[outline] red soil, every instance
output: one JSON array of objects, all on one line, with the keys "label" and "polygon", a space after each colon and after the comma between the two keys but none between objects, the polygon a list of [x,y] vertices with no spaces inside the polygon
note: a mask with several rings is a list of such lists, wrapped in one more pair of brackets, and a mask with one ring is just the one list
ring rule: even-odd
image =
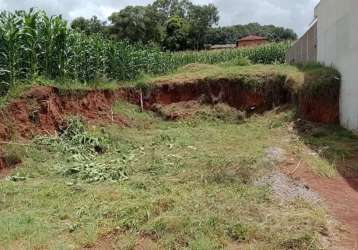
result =
[{"label": "red soil", "polygon": [[146,108],[150,108],[155,104],[168,105],[174,103],[198,100],[211,104],[214,104],[222,102],[227,104],[240,110],[262,112],[272,108],[274,106],[275,106],[289,102],[289,92],[282,87],[275,88],[275,91],[271,91],[271,88],[275,83],[269,80],[264,89],[260,90],[249,89],[244,87],[238,82],[234,80],[220,79],[222,80],[200,80],[178,83],[165,84],[159,85],[150,91],[150,92],[144,99],[144,104]]},{"label": "red soil", "polygon": [[[358,156],[340,164],[339,169],[344,169],[345,174],[335,178],[327,178],[318,176],[313,173],[308,166],[304,165],[294,173],[293,177],[304,181],[311,188],[315,191],[318,192],[325,201],[331,213],[343,226],[343,238],[335,241],[334,240],[332,249],[343,250],[358,250],[358,175],[352,173],[348,174],[346,170],[351,167],[351,164],[356,164],[358,160]],[[288,169],[289,174],[293,169]]]},{"label": "red soil", "polygon": [[339,98],[326,97],[324,96],[318,97],[314,97],[300,96],[299,98],[298,111],[300,116],[306,120],[313,122],[323,123],[328,124],[339,124]]},{"label": "red soil", "polygon": [[0,172],[5,169],[8,168],[6,161],[4,157],[0,157]]},{"label": "red soil", "polygon": [[[223,102],[240,110],[244,111],[260,113],[270,109],[275,106],[292,102],[291,93],[286,89],[282,83],[277,82],[277,80],[268,78],[264,87],[260,89],[245,88],[240,81],[224,79],[214,80],[198,80],[179,82],[162,83],[150,91],[144,99],[144,105],[147,109],[151,109],[154,104],[169,105],[169,104],[197,100],[201,99],[207,103],[213,104]],[[303,119],[313,122],[329,124],[339,124],[339,96],[334,97],[322,96],[313,98],[300,94],[298,97],[298,115]],[[137,100],[140,98],[137,96]]]},{"label": "red soil", "polygon": [[[120,115],[112,113],[112,106],[118,98],[123,98],[138,104],[141,102],[139,92],[132,88],[122,89],[115,91],[106,90],[72,91],[65,94],[55,87],[35,87],[27,93],[7,106],[0,114],[0,140],[8,140],[15,134],[28,139],[36,134],[56,132],[67,115],[80,115],[89,120],[112,122],[123,125],[128,124]],[[144,107],[152,110],[155,104],[167,105],[174,103],[197,100],[212,104],[223,102],[240,110],[244,110],[248,112],[263,112],[276,106],[290,102],[290,93],[280,84],[269,78],[262,89],[257,90],[246,88],[239,82],[232,80],[223,79],[219,80],[198,80],[189,82],[165,84],[158,85],[143,96]],[[315,122],[334,123],[338,121],[338,102],[331,103],[323,98],[308,100],[300,98],[299,110],[302,118]]]},{"label": "red soil", "polygon": [[123,125],[127,124],[123,118],[111,112],[112,106],[118,97],[116,93],[112,91],[101,90],[83,91],[76,91],[65,94],[61,94],[57,88],[51,87],[35,87],[20,98],[14,101],[4,109],[0,116],[0,138],[3,140],[10,140],[12,136],[16,135],[25,138],[30,138],[37,134],[48,133],[53,133],[58,130],[66,116],[75,115],[80,115],[86,119],[93,120],[117,123]]}]

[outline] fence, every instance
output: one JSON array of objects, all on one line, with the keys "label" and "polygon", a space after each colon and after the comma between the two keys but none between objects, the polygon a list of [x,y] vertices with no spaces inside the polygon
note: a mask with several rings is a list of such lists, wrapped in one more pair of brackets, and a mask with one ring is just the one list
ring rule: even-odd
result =
[{"label": "fence", "polygon": [[304,63],[317,61],[317,22],[315,22],[309,30],[290,48],[286,56],[286,62],[293,64],[294,63]]}]

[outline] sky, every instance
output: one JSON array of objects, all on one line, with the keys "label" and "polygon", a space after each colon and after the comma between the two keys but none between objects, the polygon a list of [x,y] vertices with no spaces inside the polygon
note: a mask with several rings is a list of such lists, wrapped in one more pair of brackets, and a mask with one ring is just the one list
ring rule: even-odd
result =
[{"label": "sky", "polygon": [[[313,20],[313,11],[319,0],[191,0],[197,4],[205,4],[212,3],[218,7],[220,14],[220,20],[219,25],[222,26],[240,24],[246,24],[252,22],[257,22],[261,24],[272,24],[293,29],[300,35],[304,33]],[[8,10],[12,11],[18,9],[27,9],[34,7],[46,10],[49,15],[62,14],[66,19],[71,20],[78,16],[89,17],[95,15],[104,20],[112,13],[121,9],[129,5],[145,5],[154,1],[152,0],[0,0],[0,10]]]}]

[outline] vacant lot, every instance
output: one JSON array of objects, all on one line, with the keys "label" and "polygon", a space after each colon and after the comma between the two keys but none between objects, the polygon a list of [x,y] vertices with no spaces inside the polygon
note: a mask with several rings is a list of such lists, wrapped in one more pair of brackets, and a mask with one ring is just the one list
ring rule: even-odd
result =
[{"label": "vacant lot", "polygon": [[[165,122],[151,113],[140,113],[137,107],[120,102],[116,106],[116,111],[126,115],[131,120],[132,128],[120,128],[116,126],[89,126],[86,135],[98,139],[106,151],[100,154],[88,149],[81,149],[78,144],[55,137],[38,138],[28,146],[9,145],[6,151],[23,156],[23,164],[10,178],[0,180],[1,195],[0,200],[0,240],[5,249],[23,249],[34,248],[69,249],[105,245],[120,249],[131,249],[142,244],[156,248],[220,249],[224,248],[269,249],[318,249],[321,245],[321,237],[329,233],[330,220],[324,208],[306,197],[276,195],[269,183],[257,184],[262,176],[267,176],[277,169],[279,158],[293,157],[310,162],[317,173],[334,176],[335,170],[328,162],[313,155],[292,129],[291,112],[270,112],[262,116],[254,116],[244,121],[231,116],[217,116],[211,107],[202,107],[196,117],[178,122]],[[106,177],[103,170],[112,170],[115,174]],[[76,164],[85,161],[88,166]]]},{"label": "vacant lot", "polygon": [[[19,166],[2,173],[0,181],[0,249],[244,249],[317,249],[328,248],[334,244],[340,224],[330,216],[324,198],[304,184],[290,177],[303,168],[318,178],[335,178],[342,170],[337,163],[349,158],[358,150],[358,140],[354,135],[334,125],[320,126],[297,119],[290,103],[269,111],[249,112],[253,107],[240,111],[226,104],[220,99],[208,101],[200,98],[193,100],[178,101],[170,104],[154,104],[150,110],[142,112],[140,107],[119,99],[110,110],[101,110],[100,121],[91,119],[95,113],[81,113],[83,109],[61,103],[68,109],[72,107],[79,113],[70,115],[64,111],[60,116],[64,121],[56,133],[43,132],[28,140],[20,139],[5,143],[2,149],[7,164]],[[176,79],[175,85],[186,84],[194,79],[239,79],[238,83],[256,90],[259,96],[247,100],[260,104],[260,90],[272,75],[278,75],[279,85],[292,84],[298,88],[304,85],[304,78],[300,70],[286,66],[251,66],[247,67],[190,65],[171,76],[144,80],[138,85],[150,89],[170,83],[170,79]],[[34,108],[39,104],[30,98],[31,115],[27,123],[49,125],[49,117],[57,112],[51,105],[59,104],[56,100],[43,111]],[[26,95],[27,99],[34,95],[45,99],[44,93],[38,90]],[[69,90],[61,90],[63,95],[70,94]],[[85,97],[86,105],[92,105],[89,99]],[[147,105],[155,99],[145,99]],[[28,131],[15,122],[18,128]],[[91,97],[96,98],[96,92],[91,93]],[[164,96],[159,93],[158,102]],[[73,102],[73,98],[61,99]],[[104,107],[94,105],[91,109]]]}]

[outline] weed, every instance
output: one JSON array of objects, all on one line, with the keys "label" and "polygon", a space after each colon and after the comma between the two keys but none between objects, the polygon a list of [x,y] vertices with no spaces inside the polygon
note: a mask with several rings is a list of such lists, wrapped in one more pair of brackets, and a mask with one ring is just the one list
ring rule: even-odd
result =
[{"label": "weed", "polygon": [[252,231],[248,225],[241,223],[239,223],[232,226],[227,229],[227,234],[228,232],[229,237],[236,241],[243,242],[250,240],[250,231]]},{"label": "weed", "polygon": [[65,124],[65,125],[60,132],[60,136],[56,138],[46,137],[34,139],[38,144],[43,145],[51,146],[53,150],[60,150],[65,159],[57,164],[57,170],[65,176],[73,178],[74,180],[83,181],[90,183],[109,180],[110,181],[118,181],[128,179],[125,164],[128,159],[108,159],[99,155],[105,153],[107,149],[108,141],[105,137],[93,137],[87,132],[83,121],[77,118],[70,118]]}]

